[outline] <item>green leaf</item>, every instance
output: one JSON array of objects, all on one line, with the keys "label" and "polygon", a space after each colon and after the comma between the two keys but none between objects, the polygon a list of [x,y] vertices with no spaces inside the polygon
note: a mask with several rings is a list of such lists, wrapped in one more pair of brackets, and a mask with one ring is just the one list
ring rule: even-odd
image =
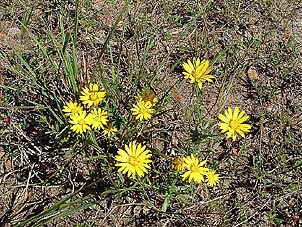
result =
[{"label": "green leaf", "polygon": [[167,211],[167,208],[171,198],[171,197],[170,193],[165,199],[165,200],[162,206],[162,211],[165,212]]}]

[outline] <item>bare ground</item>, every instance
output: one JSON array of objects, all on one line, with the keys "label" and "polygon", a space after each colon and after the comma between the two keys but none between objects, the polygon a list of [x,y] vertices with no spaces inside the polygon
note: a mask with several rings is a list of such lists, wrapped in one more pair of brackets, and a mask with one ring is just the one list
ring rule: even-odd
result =
[{"label": "bare ground", "polygon": [[[302,22],[301,1],[258,1],[250,2],[246,1],[201,1],[197,3],[181,1],[140,1],[131,3],[128,11],[119,24],[110,43],[114,64],[123,82],[124,100],[128,99],[129,76],[141,73],[159,80],[164,77],[163,82],[153,87],[159,97],[165,97],[167,90],[172,89],[171,104],[154,121],[158,123],[151,135],[151,145],[166,155],[174,155],[188,149],[198,148],[200,155],[210,160],[222,177],[220,186],[213,188],[198,187],[194,196],[190,195],[188,205],[178,197],[172,199],[166,212],[160,211],[166,195],[151,190],[144,194],[137,189],[118,199],[114,194],[100,195],[103,190],[110,188],[109,177],[115,173],[105,174],[105,167],[82,159],[90,153],[66,154],[67,147],[56,140],[56,135],[45,129],[45,123],[39,119],[40,111],[33,108],[1,108],[0,185],[1,225],[12,226],[41,212],[91,180],[85,172],[92,171],[95,178],[105,178],[91,190],[85,191],[76,196],[95,195],[91,200],[104,200],[90,208],[51,222],[48,226],[75,226],[79,223],[93,223],[97,226],[291,226],[302,226],[301,181],[302,136],[301,113],[302,109],[301,42]],[[244,140],[231,144],[224,140],[204,140],[202,121],[198,121],[191,87],[181,79],[181,63],[194,55],[212,60],[217,78],[213,84],[205,84],[199,105],[204,107],[201,115],[213,124],[216,120],[216,116],[228,106],[239,106],[251,116],[252,133]],[[34,34],[44,37],[50,27],[56,36],[59,32],[58,17],[63,14],[65,18],[72,18],[73,4],[64,4],[58,1],[27,3],[20,0],[0,4],[0,44],[1,52],[12,54],[12,47],[23,49],[29,58],[38,54],[38,49],[27,35],[21,40],[22,27],[19,22],[29,9],[34,8],[29,28]],[[123,6],[120,2],[95,1],[82,7],[79,29],[79,59],[87,59],[90,74],[101,76],[93,69],[97,61],[96,57]],[[2,84],[16,89],[2,89],[1,106],[32,106],[29,101],[40,97],[32,92],[21,77],[10,70],[15,61],[0,58]],[[101,59],[104,71],[110,76],[111,57],[108,48]],[[165,170],[170,163],[158,157],[154,162],[154,168]],[[147,53],[146,64],[141,63],[144,53],[151,41],[151,46]],[[72,28],[72,20],[68,19],[65,26],[68,30]],[[158,173],[152,172],[150,178],[159,181]],[[190,133],[195,130],[198,134],[193,138]],[[167,182],[162,182],[163,188],[168,188]],[[139,81],[144,86],[147,80]],[[252,77],[249,70],[255,70]],[[206,5],[205,9],[201,14],[201,8]],[[81,67],[85,64],[80,60]]]}]

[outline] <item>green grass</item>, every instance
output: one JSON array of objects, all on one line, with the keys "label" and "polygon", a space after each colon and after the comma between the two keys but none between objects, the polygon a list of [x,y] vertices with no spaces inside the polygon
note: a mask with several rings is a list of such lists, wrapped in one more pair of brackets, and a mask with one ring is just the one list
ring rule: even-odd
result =
[{"label": "green grass", "polygon": [[[302,20],[299,10],[302,6],[302,1],[193,1],[161,0],[154,2],[142,1],[138,3],[110,1],[53,1],[45,2],[17,0],[0,4],[0,87],[1,91],[0,114],[0,195],[0,226],[299,226],[301,222],[301,202],[297,199],[301,185],[301,92],[302,86],[300,78],[301,66],[299,59],[301,52],[299,36],[302,27],[297,26]],[[96,83],[105,88],[107,96],[100,106],[108,111],[110,119],[119,130],[115,137],[108,139],[100,132],[90,131],[80,136],[70,130],[70,125],[62,110],[67,101],[78,100],[82,89],[90,82]],[[114,158],[118,149],[135,140],[146,145],[152,154],[151,170],[143,178],[131,179],[117,171]],[[198,184],[183,182],[180,174],[171,170],[172,159],[179,155],[186,156],[194,153],[200,160],[207,160],[206,167],[214,169],[220,176],[220,183],[213,188],[204,183]],[[250,134],[233,142],[220,132],[217,115],[229,107],[237,106],[251,117],[247,122],[253,126]],[[201,90],[183,78],[182,63],[194,57],[209,59],[214,68],[214,83],[204,83]],[[151,120],[141,122],[134,119],[131,110],[137,95],[143,88],[153,90],[159,99]],[[247,72],[250,67],[256,70],[258,78],[250,79]]]}]

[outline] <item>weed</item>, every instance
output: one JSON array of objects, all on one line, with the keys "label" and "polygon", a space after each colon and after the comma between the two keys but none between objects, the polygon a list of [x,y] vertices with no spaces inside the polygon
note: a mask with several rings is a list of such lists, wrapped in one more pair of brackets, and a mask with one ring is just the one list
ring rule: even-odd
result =
[{"label": "weed", "polygon": [[300,62],[299,29],[301,1],[170,1],[165,0],[153,1],[55,1],[43,2],[18,0],[0,3],[0,142],[1,198],[2,204],[0,222],[3,226],[264,226],[300,226],[301,201],[297,200],[301,186],[301,101]]}]

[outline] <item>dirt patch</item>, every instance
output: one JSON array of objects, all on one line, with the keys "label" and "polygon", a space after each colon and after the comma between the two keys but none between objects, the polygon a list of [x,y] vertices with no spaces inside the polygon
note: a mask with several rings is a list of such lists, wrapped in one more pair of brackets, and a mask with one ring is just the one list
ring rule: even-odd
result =
[{"label": "dirt patch", "polygon": [[[74,150],[70,151],[70,143],[74,142],[65,127],[60,128],[52,112],[60,116],[56,102],[65,102],[67,97],[73,97],[63,85],[57,74],[62,73],[52,69],[30,37],[25,33],[23,57],[33,68],[43,82],[41,86],[51,86],[56,93],[42,94],[45,90],[31,87],[30,73],[22,73],[27,68],[11,56],[11,48],[20,47],[22,30],[11,14],[21,19],[31,6],[19,4],[5,5],[0,11],[0,46],[6,53],[3,58],[8,65],[2,67],[2,104],[11,108],[1,109],[1,121],[9,118],[11,122],[0,124],[0,165],[1,181],[0,185],[1,223],[10,226],[41,213],[69,194],[98,179],[103,179],[89,189],[74,196],[74,200],[92,196],[85,202],[93,204],[87,208],[50,222],[48,226],[171,226],[194,226],[198,225],[221,226],[243,226],[247,224],[258,226],[299,226],[302,222],[299,197],[301,162],[301,115],[302,107],[301,60],[301,3],[294,1],[283,2],[263,1],[246,2],[230,1],[211,2],[147,1],[132,2],[117,26],[112,28],[124,5],[114,1],[87,1],[80,6],[77,52],[80,77],[100,82],[106,80],[108,84],[121,93],[119,107],[126,113],[130,110],[135,94],[143,88],[154,90],[163,106],[143,133],[140,129],[131,136],[148,143],[155,153],[149,178],[138,185],[117,175],[113,166],[95,157],[104,156],[111,162],[116,151],[118,142],[108,148],[106,144],[100,144],[96,147],[77,144]],[[59,63],[60,55],[54,50],[52,38],[47,37],[49,31],[58,42],[64,42],[60,29],[73,34],[74,29],[74,3],[61,1],[35,2],[35,10],[29,25],[30,30],[45,43],[46,49]],[[209,165],[221,175],[221,184],[213,188],[204,185],[188,188],[180,179],[174,183],[176,176],[166,175],[170,170],[170,159],[177,155],[185,155],[193,153],[209,161]],[[219,132],[217,115],[229,107],[238,106],[248,114],[252,130],[245,138],[235,142],[227,141]],[[182,76],[182,63],[194,57],[206,58],[211,61],[215,78],[213,83],[205,83],[197,98],[195,89]],[[39,109],[37,103],[53,109]],[[167,210],[162,209],[169,198]],[[105,43],[111,31],[110,41]],[[100,153],[100,149],[105,149],[106,153]],[[66,51],[73,51],[68,45]],[[99,60],[99,53],[104,50]]]}]

